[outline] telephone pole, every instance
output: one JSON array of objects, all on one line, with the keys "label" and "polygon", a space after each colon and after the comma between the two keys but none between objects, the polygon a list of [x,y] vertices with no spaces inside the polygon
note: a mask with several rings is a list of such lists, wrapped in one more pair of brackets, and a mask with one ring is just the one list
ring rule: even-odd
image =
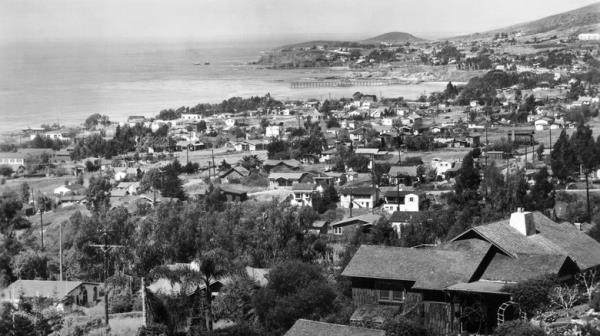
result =
[{"label": "telephone pole", "polygon": [[60,222],[59,231],[59,279],[61,283],[63,280],[63,262],[62,243],[62,222]]},{"label": "telephone pole", "polygon": [[108,233],[111,231],[105,228],[101,232],[103,239],[103,244],[91,244],[88,246],[98,248],[103,252],[103,267],[104,289],[104,294],[105,316],[105,322],[106,326],[109,326],[109,320],[108,297],[108,289],[107,285],[108,273],[108,255],[111,250],[114,249],[123,247],[123,245],[108,245]]}]

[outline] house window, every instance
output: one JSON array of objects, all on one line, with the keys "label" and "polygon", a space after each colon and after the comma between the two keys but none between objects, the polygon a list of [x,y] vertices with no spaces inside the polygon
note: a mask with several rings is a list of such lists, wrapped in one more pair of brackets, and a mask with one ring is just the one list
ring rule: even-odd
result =
[{"label": "house window", "polygon": [[414,200],[414,198],[413,197],[409,197],[409,202],[413,202]]},{"label": "house window", "polygon": [[400,303],[404,301],[405,297],[405,292],[402,290],[394,290],[380,289],[378,292],[379,298],[377,299],[381,302],[389,302]]},{"label": "house window", "polygon": [[342,227],[335,227],[333,231],[334,231],[334,234],[339,235],[343,234],[342,233]]}]

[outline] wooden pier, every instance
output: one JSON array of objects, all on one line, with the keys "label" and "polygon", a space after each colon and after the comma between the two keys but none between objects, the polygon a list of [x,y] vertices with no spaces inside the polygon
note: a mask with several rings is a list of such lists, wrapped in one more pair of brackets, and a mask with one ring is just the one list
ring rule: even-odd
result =
[{"label": "wooden pier", "polygon": [[296,89],[307,88],[330,87],[342,87],[365,86],[381,86],[400,85],[411,84],[411,81],[395,79],[341,79],[339,80],[319,80],[297,81],[290,83],[291,88]]}]

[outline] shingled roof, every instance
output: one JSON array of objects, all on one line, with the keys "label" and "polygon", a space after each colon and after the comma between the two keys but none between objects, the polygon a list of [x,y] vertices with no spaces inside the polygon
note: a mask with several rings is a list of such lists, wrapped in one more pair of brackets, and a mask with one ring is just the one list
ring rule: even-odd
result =
[{"label": "shingled roof", "polygon": [[332,224],[332,226],[345,226],[357,223],[364,223],[364,225],[372,225],[376,223],[381,217],[380,215],[374,214],[365,214],[357,216],[351,217],[350,217],[343,219]]},{"label": "shingled roof", "polygon": [[545,255],[519,254],[516,259],[497,253],[493,258],[481,278],[487,280],[498,281],[517,282],[538,277],[547,274],[560,275],[563,269],[571,267],[577,271],[577,266],[568,256],[554,255]]},{"label": "shingled roof", "polygon": [[385,332],[382,330],[363,328],[329,323],[299,319],[283,336],[385,336]]},{"label": "shingled roof", "polygon": [[486,253],[481,254],[464,251],[457,251],[437,249],[420,249],[397,247],[362,245],[342,273],[343,276],[408,281],[414,282],[413,288],[428,289],[442,289],[459,282],[468,282],[474,274]]},{"label": "shingled roof", "polygon": [[579,268],[583,270],[600,265],[600,244],[583,232],[571,225],[560,224],[553,221],[539,212],[533,212],[532,215],[536,230],[535,234],[528,236],[522,234],[510,226],[510,220],[508,219],[485,225],[475,227],[454,238],[453,240],[478,237],[487,241],[506,253],[516,258],[520,254],[528,254],[568,256],[576,262]]}]

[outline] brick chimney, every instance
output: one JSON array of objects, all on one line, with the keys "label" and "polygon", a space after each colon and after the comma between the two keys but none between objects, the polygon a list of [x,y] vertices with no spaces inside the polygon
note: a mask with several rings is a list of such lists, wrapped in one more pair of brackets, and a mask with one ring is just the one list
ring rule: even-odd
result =
[{"label": "brick chimney", "polygon": [[536,229],[535,224],[533,220],[533,214],[530,212],[525,212],[523,208],[517,208],[517,211],[511,214],[510,221],[510,226],[517,230],[522,234],[526,236],[532,235],[536,233]]}]

